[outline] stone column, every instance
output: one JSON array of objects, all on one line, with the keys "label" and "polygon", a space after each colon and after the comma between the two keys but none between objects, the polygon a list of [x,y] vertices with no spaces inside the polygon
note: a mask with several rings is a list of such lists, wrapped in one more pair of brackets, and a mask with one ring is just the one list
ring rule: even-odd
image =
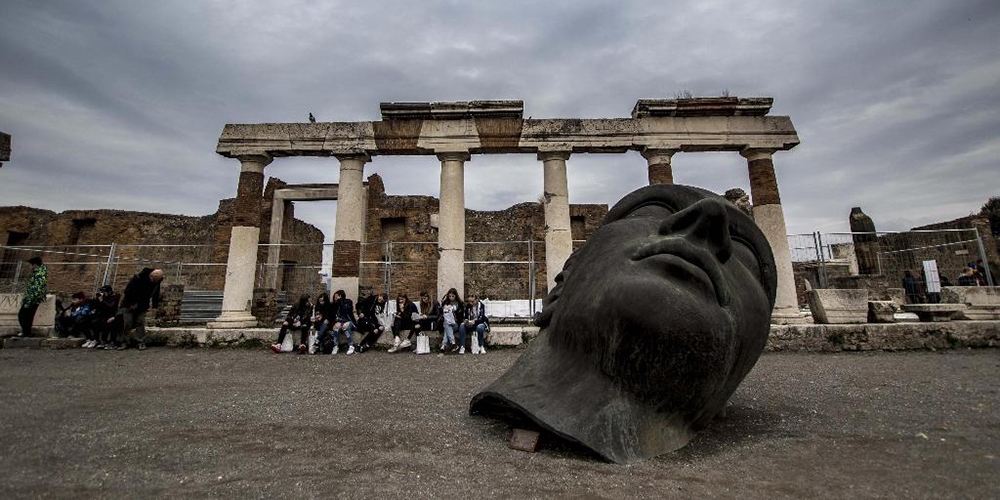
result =
[{"label": "stone column", "polygon": [[267,287],[277,289],[278,271],[281,262],[280,259],[284,213],[287,201],[275,194],[272,204],[269,244],[267,250],[267,265],[265,271],[267,278]]},{"label": "stone column", "polygon": [[363,237],[365,217],[364,207],[363,176],[364,164],[371,160],[367,154],[337,155],[340,165],[340,175],[338,189],[338,197],[334,238],[332,278],[331,282],[332,292],[342,288],[352,301],[357,301],[359,290],[361,243]]},{"label": "stone column", "polygon": [[464,282],[465,219],[464,190],[464,162],[470,159],[468,152],[444,152],[437,155],[441,163],[438,246],[439,258],[438,264],[437,297],[441,297],[453,286],[461,296],[465,297]]},{"label": "stone column", "polygon": [[570,152],[564,151],[538,152],[538,159],[543,162],[544,174],[544,201],[546,273],[548,290],[552,290],[555,285],[555,277],[563,268],[573,249],[570,219],[566,162],[570,156]]},{"label": "stone column", "polygon": [[260,207],[263,199],[264,169],[273,159],[267,155],[240,155],[241,167],[237,195],[234,206],[233,224],[228,254],[222,311],[221,315],[213,322],[208,323],[208,328],[244,328],[257,326],[257,320],[251,313],[251,307],[257,263],[261,212]]},{"label": "stone column", "polygon": [[785,222],[772,160],[773,149],[746,149],[739,153],[748,160],[748,164],[754,220],[769,241],[775,260],[777,275],[777,286],[775,303],[772,315],[772,323],[780,324],[800,322],[805,320],[799,310]]},{"label": "stone column", "polygon": [[673,180],[671,162],[673,154],[678,151],[675,149],[659,149],[643,148],[641,153],[648,163],[648,170],[649,184],[674,184]]}]

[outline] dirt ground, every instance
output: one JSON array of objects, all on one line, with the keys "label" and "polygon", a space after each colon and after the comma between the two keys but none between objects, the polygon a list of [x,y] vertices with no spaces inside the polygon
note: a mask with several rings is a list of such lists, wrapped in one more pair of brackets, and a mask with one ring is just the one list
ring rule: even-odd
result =
[{"label": "dirt ground", "polygon": [[0,350],[0,466],[4,472],[0,498],[48,496],[67,497],[211,496],[232,497],[604,497],[873,497],[1000,497],[997,475],[1000,470],[1000,350],[861,354],[765,354],[736,393],[727,412],[685,449],[628,467],[604,463],[576,449],[551,442],[535,455],[507,449],[508,425],[467,414],[469,398],[510,366],[520,350],[493,351],[483,356],[422,356],[374,352],[348,357],[276,355],[264,351],[163,348],[144,351]]}]

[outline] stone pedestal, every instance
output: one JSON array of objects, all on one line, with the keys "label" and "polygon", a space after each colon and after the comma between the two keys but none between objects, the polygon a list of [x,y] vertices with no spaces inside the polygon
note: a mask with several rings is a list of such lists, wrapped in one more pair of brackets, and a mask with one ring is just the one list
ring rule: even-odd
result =
[{"label": "stone pedestal", "polygon": [[894,301],[868,301],[868,323],[895,323],[896,321],[895,315],[899,308]]},{"label": "stone pedestal", "polygon": [[795,285],[785,222],[771,156],[772,150],[749,149],[741,151],[741,155],[747,158],[750,181],[754,220],[768,239],[774,255],[777,274],[777,286],[775,303],[772,315],[772,323],[780,324],[805,322],[805,319],[798,308]]},{"label": "stone pedestal", "polygon": [[339,155],[340,173],[335,234],[331,287],[333,291],[343,289],[348,298],[356,302],[358,297],[360,268],[361,242],[364,230],[363,172],[365,163],[370,160],[368,155]]},{"label": "stone pedestal", "polygon": [[437,288],[437,297],[443,297],[449,288],[454,287],[463,298],[466,294],[464,288],[465,215],[464,190],[464,164],[470,157],[467,152],[445,152],[437,154],[441,163],[438,246],[439,254]]},{"label": "stone pedestal", "polygon": [[[0,297],[0,335],[15,335],[20,332],[20,326],[18,320],[18,313],[21,307],[22,293],[2,293]],[[56,295],[48,294],[43,302],[39,304],[34,317],[32,328],[33,333],[49,333],[54,326],[55,308]]]},{"label": "stone pedestal", "polygon": [[542,152],[538,153],[538,159],[543,162],[544,174],[545,251],[547,287],[550,292],[555,285],[555,277],[560,272],[573,250],[568,195],[568,188],[566,162],[571,153],[563,151],[554,152]]},{"label": "stone pedestal", "polygon": [[260,230],[260,206],[262,201],[264,168],[271,160],[270,156],[260,155],[240,156],[241,171],[234,212],[234,223],[231,234],[221,315],[214,321],[208,323],[208,328],[243,328],[257,326],[257,320],[251,313],[251,304],[257,265],[257,259]]},{"label": "stone pedestal", "polygon": [[815,323],[826,324],[839,324],[866,323],[868,315],[868,291],[861,289],[813,289],[806,292],[808,303]]}]

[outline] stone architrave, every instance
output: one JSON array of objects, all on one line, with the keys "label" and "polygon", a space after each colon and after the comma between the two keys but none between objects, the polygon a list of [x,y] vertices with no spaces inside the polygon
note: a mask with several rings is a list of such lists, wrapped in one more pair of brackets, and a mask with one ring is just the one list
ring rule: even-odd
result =
[{"label": "stone architrave", "polygon": [[438,267],[437,296],[442,297],[453,287],[458,291],[460,296],[465,296],[464,283],[465,237],[464,164],[471,156],[465,151],[439,153],[438,158],[442,164],[440,177],[438,250],[439,254]]},{"label": "stone architrave", "polygon": [[777,324],[803,322],[804,318],[798,308],[794,277],[787,237],[787,231],[772,159],[773,150],[765,149],[746,149],[739,153],[747,159],[750,179],[753,218],[771,244],[778,276],[777,295],[771,320]]},{"label": "stone architrave", "polygon": [[850,214],[849,223],[852,236],[859,274],[878,274],[878,239],[876,234],[876,228],[872,219],[862,211],[860,207],[853,207]]},{"label": "stone architrave", "polygon": [[563,151],[538,152],[538,159],[543,162],[544,174],[544,187],[543,202],[545,226],[545,245],[546,273],[548,290],[552,290],[555,286],[555,277],[562,269],[573,250],[568,195],[568,186],[566,162],[571,154]]},{"label": "stone architrave", "polygon": [[363,177],[364,164],[370,160],[369,156],[364,154],[338,155],[340,163],[340,178],[338,186],[338,197],[333,254],[333,263],[331,285],[332,291],[344,290],[348,298],[356,302],[358,297],[360,268],[361,242],[363,238],[365,214],[364,210]]},{"label": "stone architrave", "polygon": [[214,321],[208,323],[208,328],[244,328],[257,326],[258,321],[251,313],[260,231],[260,208],[263,197],[264,177],[264,169],[273,159],[267,155],[244,155],[239,157],[242,164],[234,210],[234,222],[231,233],[221,315]]}]

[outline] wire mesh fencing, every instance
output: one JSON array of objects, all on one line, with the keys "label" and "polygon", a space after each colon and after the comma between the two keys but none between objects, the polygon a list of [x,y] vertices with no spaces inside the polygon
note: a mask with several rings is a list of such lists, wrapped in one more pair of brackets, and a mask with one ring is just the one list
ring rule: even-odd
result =
[{"label": "wire mesh fencing", "polygon": [[915,230],[900,232],[819,232],[789,235],[788,242],[798,287],[801,293],[806,281],[812,288],[867,288],[877,298],[889,299],[894,290],[902,289],[910,302],[935,302],[939,300],[940,288],[946,286],[993,286],[993,277],[982,241],[977,229]]}]

